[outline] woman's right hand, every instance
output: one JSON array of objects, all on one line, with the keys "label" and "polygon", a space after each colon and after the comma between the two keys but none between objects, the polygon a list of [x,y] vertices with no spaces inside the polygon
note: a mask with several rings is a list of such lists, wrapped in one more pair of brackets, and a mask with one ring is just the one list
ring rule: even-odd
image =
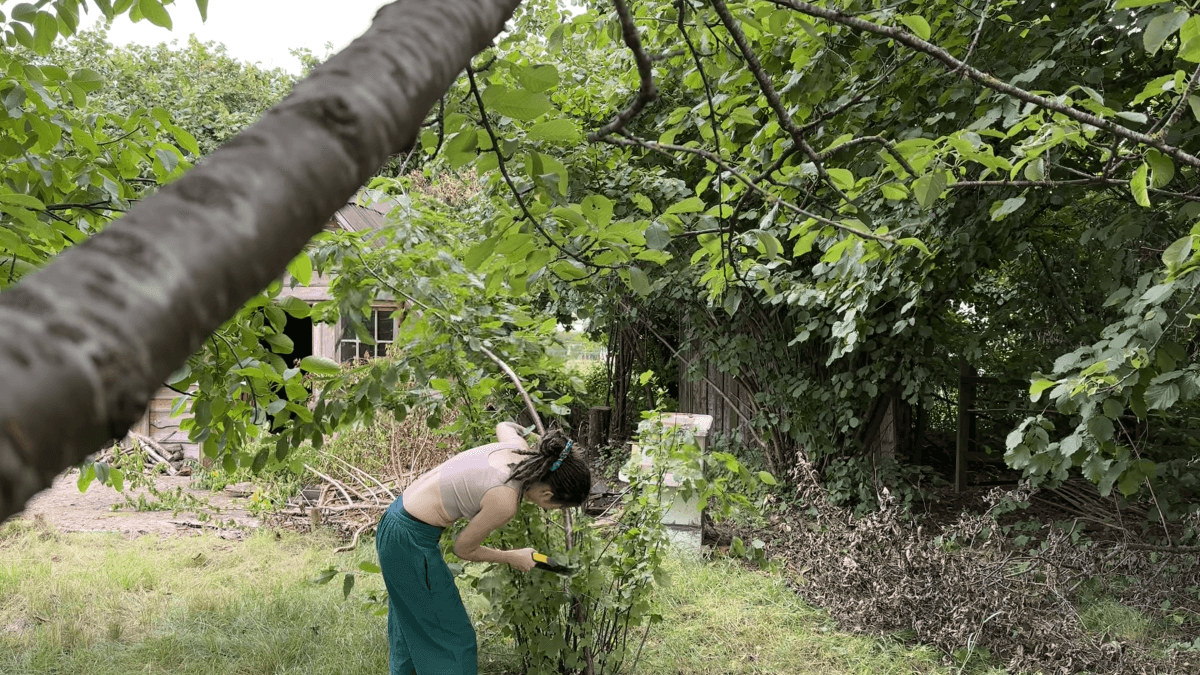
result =
[{"label": "woman's right hand", "polygon": [[532,548],[525,548],[521,549],[507,551],[510,557],[509,564],[513,567],[521,571],[526,572],[530,571],[535,566],[535,562],[532,557],[536,550]]}]

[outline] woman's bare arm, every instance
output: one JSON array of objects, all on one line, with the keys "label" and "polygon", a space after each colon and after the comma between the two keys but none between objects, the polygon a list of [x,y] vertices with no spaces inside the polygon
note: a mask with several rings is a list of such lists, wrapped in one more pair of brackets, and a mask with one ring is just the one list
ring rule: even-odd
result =
[{"label": "woman's bare arm", "polygon": [[503,422],[496,426],[496,436],[500,442],[518,445],[520,449],[526,450],[530,449],[522,436],[522,428],[511,422]]}]

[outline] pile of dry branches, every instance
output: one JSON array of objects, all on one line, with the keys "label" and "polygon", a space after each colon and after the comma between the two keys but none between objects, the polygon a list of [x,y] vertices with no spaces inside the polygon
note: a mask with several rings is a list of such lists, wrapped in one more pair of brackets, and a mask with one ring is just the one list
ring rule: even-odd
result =
[{"label": "pile of dry branches", "polygon": [[[1170,652],[1167,663],[1151,654],[1151,645],[1113,635],[1097,635],[1086,631],[1077,610],[1082,587],[1099,585],[1119,603],[1156,617],[1164,605],[1195,618],[1200,617],[1200,603],[1192,590],[1200,586],[1200,565],[1187,549],[1158,550],[1127,543],[1081,546],[1072,537],[1080,521],[1067,530],[1048,524],[1038,536],[1042,546],[1020,545],[1000,534],[994,512],[1004,500],[1028,501],[1033,491],[1026,489],[1010,492],[994,488],[985,498],[990,508],[983,514],[962,513],[955,523],[931,532],[907,516],[888,493],[880,495],[884,508],[860,520],[818,498],[819,486],[808,489],[807,505],[773,517],[768,531],[732,525],[729,533],[766,540],[768,556],[780,555],[793,577],[789,582],[797,593],[816,606],[825,608],[844,628],[876,634],[906,633],[920,642],[942,648],[953,662],[984,655],[1016,672],[1109,673],[1198,672],[1200,655],[1185,651]],[[1195,624],[1181,627],[1182,639],[1191,640],[1197,632]]]},{"label": "pile of dry branches", "polygon": [[[458,438],[429,429],[421,415],[409,415],[402,423],[390,418],[379,418],[372,427],[349,430],[330,440],[320,454],[318,466],[304,465],[315,482],[268,519],[275,525],[306,532],[324,526],[333,527],[341,536],[351,538],[349,544],[336,550],[340,552],[354,549],[363,533],[374,527],[386,509],[412,480],[442,463],[459,449]],[[455,416],[452,411],[447,414],[446,423],[452,422]],[[353,461],[347,461],[341,454],[349,456]]]},{"label": "pile of dry branches", "polygon": [[169,450],[157,441],[137,433],[129,432],[125,438],[100,452],[95,456],[95,460],[118,466],[127,463],[129,458],[141,455],[143,462],[143,467],[147,473],[154,473],[160,465],[168,475],[191,475],[191,466],[185,462],[184,451],[176,445],[175,450]]}]

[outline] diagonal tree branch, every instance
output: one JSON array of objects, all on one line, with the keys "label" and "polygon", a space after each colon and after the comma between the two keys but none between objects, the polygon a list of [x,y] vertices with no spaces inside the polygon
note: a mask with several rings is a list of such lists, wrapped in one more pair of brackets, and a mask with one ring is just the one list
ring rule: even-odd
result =
[{"label": "diagonal tree branch", "polygon": [[370,30],[299,83],[287,98],[201,164],[135,207],[123,218],[0,295],[0,520],[8,518],[63,471],[128,432],[164,379],[246,301],[280,275],[288,263],[388,158],[411,147],[426,115],[474,55],[492,43],[520,0],[399,0],[378,10]]},{"label": "diagonal tree branch", "polygon": [[1008,84],[957,59],[943,49],[899,28],[884,26],[845,14],[835,9],[829,9],[798,0],[768,0],[774,4],[791,9],[810,16],[890,38],[912,49],[925,54],[942,63],[953,71],[961,70],[965,76],[989,88],[1043,108],[1060,113],[1078,122],[1100,128],[1124,139],[1152,147],[1184,164],[1200,168],[1200,158],[1168,144],[1161,139],[1135,131],[1107,120]]},{"label": "diagonal tree branch", "polygon": [[642,47],[640,38],[625,0],[613,0],[622,29],[623,37],[626,45],[633,52],[639,75],[640,83],[638,95],[630,106],[619,114],[613,121],[587,136],[590,142],[597,142],[623,130],[626,124],[646,106],[657,98],[657,89],[653,82],[651,60]]},{"label": "diagonal tree branch", "polygon": [[749,68],[759,83],[760,88],[766,98],[782,128],[786,130],[792,139],[794,146],[800,148],[814,165],[822,181],[847,204],[856,203],[835,184],[825,168],[822,160],[807,141],[803,132],[795,123],[785,108],[770,78],[765,71],[743,32],[723,0],[710,0],[725,27],[733,37]]},{"label": "diagonal tree branch", "polygon": [[652,142],[626,134],[624,139],[607,138],[603,141],[616,145],[637,146],[657,152],[669,158],[674,159],[670,152],[684,152],[702,157],[734,176],[749,188],[763,196],[770,203],[779,205],[794,213],[857,236],[891,244],[898,243],[892,238],[857,229],[811,212],[781,198],[760,186],[739,170],[731,166],[722,158],[706,150],[696,148]]},{"label": "diagonal tree branch", "polygon": [[518,190],[507,169],[507,162],[503,155],[499,141],[490,123],[480,90],[475,79],[475,72],[469,65],[466,70],[471,93],[474,97],[481,116],[481,123],[491,142],[493,151],[497,158],[498,168],[504,180],[517,202],[524,218],[556,249],[563,254],[587,266],[609,269],[617,269],[613,266],[601,265],[586,260],[564,248],[545,230],[541,223],[530,211],[524,200],[522,193]]}]

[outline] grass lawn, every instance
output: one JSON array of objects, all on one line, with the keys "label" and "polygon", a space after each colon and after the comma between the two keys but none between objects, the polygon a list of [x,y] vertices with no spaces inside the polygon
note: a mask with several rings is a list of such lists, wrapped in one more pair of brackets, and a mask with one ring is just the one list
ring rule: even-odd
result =
[{"label": "grass lawn", "polygon": [[[335,562],[344,568],[375,557],[369,540],[353,554],[334,554],[332,538],[262,531],[242,542],[229,542],[214,536],[127,539],[115,534],[59,534],[21,521],[0,528],[0,674],[124,675],[137,673],[206,674],[382,675],[387,672],[386,619],[363,612],[354,597],[383,587],[378,575],[361,575],[350,602],[343,601],[339,583],[321,587],[310,582],[320,568]],[[670,557],[667,568],[674,582],[655,596],[666,622],[651,631],[636,672],[693,675],[801,673],[842,674],[957,673],[959,669],[941,667],[936,652],[835,631],[821,614],[801,603],[779,578],[747,571],[727,560],[706,564]],[[480,674],[489,675],[517,673],[510,646],[481,634]],[[464,600],[473,617],[480,603],[465,590]],[[966,673],[999,672],[967,668]]]}]

